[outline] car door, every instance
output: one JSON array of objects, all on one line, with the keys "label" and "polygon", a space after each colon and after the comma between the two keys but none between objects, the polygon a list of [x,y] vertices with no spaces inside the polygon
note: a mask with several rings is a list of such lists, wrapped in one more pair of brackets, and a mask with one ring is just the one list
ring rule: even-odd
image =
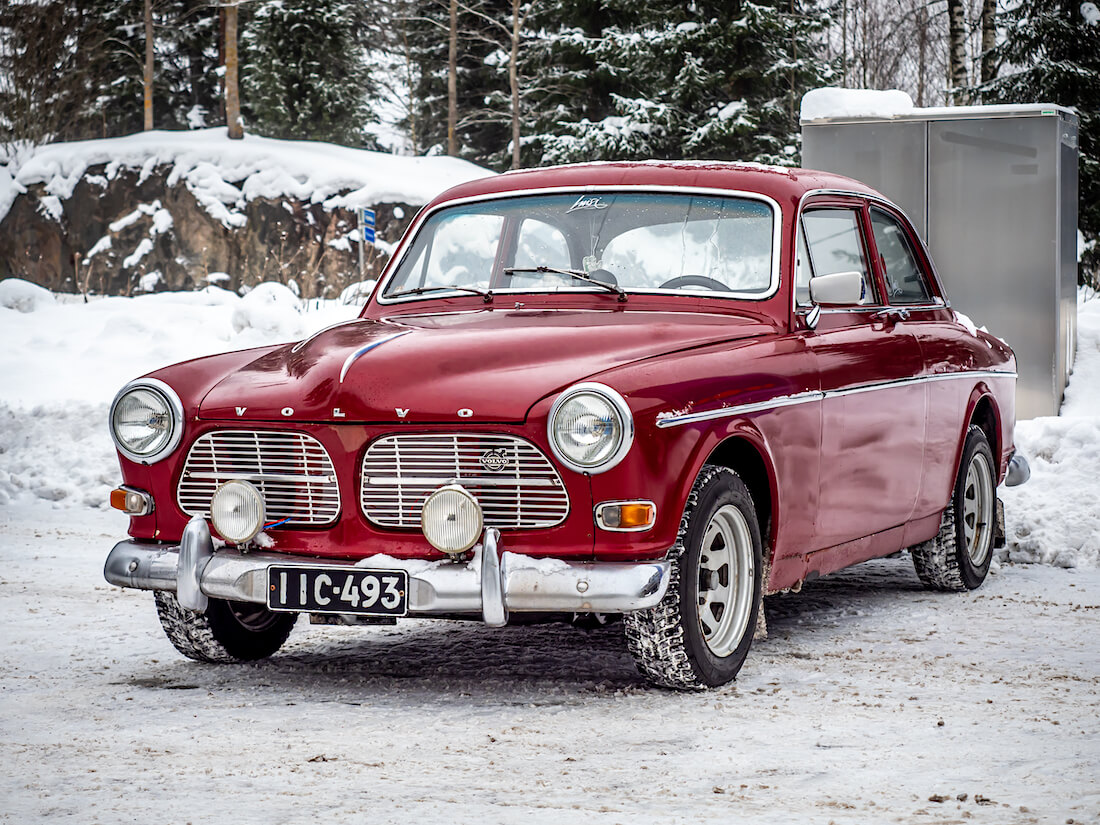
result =
[{"label": "car door", "polygon": [[966,413],[971,384],[960,380],[943,380],[947,376],[971,371],[975,365],[967,357],[971,350],[962,339],[971,334],[954,321],[953,314],[940,294],[929,264],[912,228],[902,216],[885,205],[870,206],[869,214],[876,255],[891,306],[907,315],[904,326],[916,336],[926,365],[928,406],[921,488],[914,516],[921,517],[937,512],[948,498],[954,481],[956,456]]},{"label": "car door", "polygon": [[[864,280],[864,297],[856,304],[823,308],[808,341],[815,356],[822,394],[822,418],[819,508],[813,550],[832,547],[904,524],[912,515],[920,484],[927,399],[924,382],[911,380],[922,372],[921,349],[907,322],[887,306],[882,297],[883,285],[869,253],[867,207],[861,198],[832,198],[807,203],[799,220],[812,276],[857,270]],[[796,295],[806,296],[796,282]]]}]

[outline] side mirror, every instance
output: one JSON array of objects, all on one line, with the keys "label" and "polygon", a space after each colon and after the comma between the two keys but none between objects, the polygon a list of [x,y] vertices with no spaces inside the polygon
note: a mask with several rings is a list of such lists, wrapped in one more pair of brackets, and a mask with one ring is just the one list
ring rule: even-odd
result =
[{"label": "side mirror", "polygon": [[811,299],[815,304],[824,306],[839,305],[857,305],[864,296],[864,283],[862,274],[857,271],[845,271],[811,278],[809,282],[809,290]]}]

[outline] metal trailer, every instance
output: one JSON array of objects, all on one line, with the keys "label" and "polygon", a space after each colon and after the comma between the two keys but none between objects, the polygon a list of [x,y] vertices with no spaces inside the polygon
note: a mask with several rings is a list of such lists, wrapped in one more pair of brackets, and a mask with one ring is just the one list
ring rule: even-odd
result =
[{"label": "metal trailer", "polygon": [[1017,419],[1057,414],[1075,355],[1077,310],[1078,118],[1071,110],[1048,104],[920,109],[890,117],[836,117],[802,121],[803,166],[842,174],[862,180],[888,196],[906,211],[928,246],[953,307],[1011,344],[1018,358]]}]

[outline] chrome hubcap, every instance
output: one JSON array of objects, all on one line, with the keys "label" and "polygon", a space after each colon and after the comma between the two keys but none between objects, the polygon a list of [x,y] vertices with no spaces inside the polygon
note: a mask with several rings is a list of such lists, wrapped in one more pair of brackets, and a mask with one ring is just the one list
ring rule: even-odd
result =
[{"label": "chrome hubcap", "polygon": [[229,602],[230,611],[239,624],[246,629],[255,632],[266,630],[275,624],[278,620],[280,614],[270,611],[263,605],[241,602]]},{"label": "chrome hubcap", "polygon": [[968,466],[964,487],[962,508],[963,530],[967,553],[974,566],[981,566],[990,554],[992,543],[994,501],[991,469],[988,461],[982,453],[975,453]]},{"label": "chrome hubcap", "polygon": [[739,509],[731,505],[725,505],[714,514],[706,528],[700,554],[698,584],[698,613],[700,629],[708,648],[715,656],[723,657],[730,655],[740,643],[750,622],[754,587],[754,558],[752,541],[747,522]]}]

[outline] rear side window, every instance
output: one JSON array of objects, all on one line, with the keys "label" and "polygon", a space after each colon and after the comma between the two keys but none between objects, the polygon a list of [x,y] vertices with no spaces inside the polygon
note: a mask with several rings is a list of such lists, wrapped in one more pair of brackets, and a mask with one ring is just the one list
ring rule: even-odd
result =
[{"label": "rear side window", "polygon": [[875,299],[873,285],[859,227],[859,213],[854,209],[818,209],[805,212],[803,216],[803,228],[812,264],[813,276],[819,276],[854,271],[859,272],[863,280],[863,297],[860,304],[873,303]]},{"label": "rear side window", "polygon": [[926,280],[904,229],[894,217],[880,210],[871,209],[871,220],[873,232],[883,270],[890,304],[915,304],[928,302],[932,296]]}]

